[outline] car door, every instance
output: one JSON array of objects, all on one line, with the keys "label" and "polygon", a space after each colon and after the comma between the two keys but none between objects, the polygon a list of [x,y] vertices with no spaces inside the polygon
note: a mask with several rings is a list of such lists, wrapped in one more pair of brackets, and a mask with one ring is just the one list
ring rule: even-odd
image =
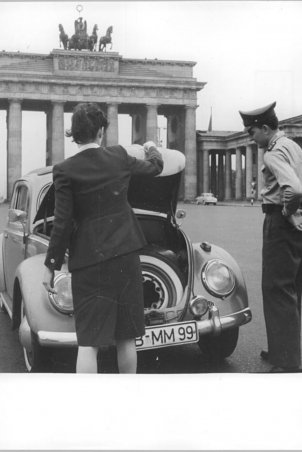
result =
[{"label": "car door", "polygon": [[28,187],[24,181],[20,181],[15,185],[9,212],[7,224],[4,230],[4,270],[7,293],[12,300],[13,289],[16,267],[25,259],[25,251],[24,236],[27,231],[28,225],[28,220],[22,224],[20,221],[13,221],[10,217],[10,210],[15,209],[26,212],[28,217],[29,209],[29,191]]}]

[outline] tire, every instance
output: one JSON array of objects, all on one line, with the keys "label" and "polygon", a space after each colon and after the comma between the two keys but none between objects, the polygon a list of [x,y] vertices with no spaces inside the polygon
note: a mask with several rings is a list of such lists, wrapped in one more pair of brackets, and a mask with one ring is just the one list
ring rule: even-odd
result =
[{"label": "tire", "polygon": [[203,355],[211,361],[218,362],[230,356],[234,351],[237,345],[239,333],[239,328],[237,327],[222,332],[221,336],[201,336],[199,340],[198,344]]},{"label": "tire", "polygon": [[7,310],[4,304],[1,295],[0,297],[0,311],[4,313],[4,314],[8,314]]},{"label": "tire", "polygon": [[[32,349],[28,350],[22,345],[23,350],[24,360],[27,371],[33,373],[50,372],[52,368],[51,359],[51,350],[40,346],[37,336],[31,331],[31,348]],[[22,300],[21,305],[21,321],[25,315],[24,304]]]},{"label": "tire", "polygon": [[162,256],[157,252],[148,250],[146,254],[144,250],[140,256],[143,277],[144,299],[144,303],[145,309],[154,309],[158,310],[177,305],[181,300],[184,292],[183,283],[183,276],[175,263],[171,260]]}]

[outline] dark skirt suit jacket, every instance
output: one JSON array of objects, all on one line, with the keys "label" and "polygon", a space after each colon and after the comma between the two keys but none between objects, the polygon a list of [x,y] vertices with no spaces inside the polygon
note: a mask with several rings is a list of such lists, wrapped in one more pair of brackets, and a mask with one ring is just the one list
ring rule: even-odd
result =
[{"label": "dark skirt suit jacket", "polygon": [[142,248],[145,244],[145,239],[134,213],[127,200],[127,194],[130,177],[136,175],[156,176],[162,171],[163,163],[161,155],[155,147],[151,148],[145,160],[140,160],[128,155],[125,149],[121,146],[114,146],[106,148],[100,147],[84,150],[54,166],[53,171],[53,178],[55,189],[55,201],[54,222],[48,250],[45,261],[45,265],[52,270],[60,270],[64,259],[66,249],[69,248],[69,271],[80,269]]}]

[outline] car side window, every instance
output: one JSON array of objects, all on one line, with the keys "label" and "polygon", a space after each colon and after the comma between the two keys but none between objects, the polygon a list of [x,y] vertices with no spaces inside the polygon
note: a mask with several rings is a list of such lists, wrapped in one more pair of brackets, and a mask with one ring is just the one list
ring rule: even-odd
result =
[{"label": "car side window", "polygon": [[28,187],[25,185],[19,184],[16,188],[15,196],[14,196],[12,208],[24,211],[27,211],[28,207],[28,198],[29,200],[28,193]]},{"label": "car side window", "polygon": [[48,183],[42,188],[38,196],[37,201],[37,205],[36,210],[38,211],[39,208],[43,200],[51,185],[51,183]]}]

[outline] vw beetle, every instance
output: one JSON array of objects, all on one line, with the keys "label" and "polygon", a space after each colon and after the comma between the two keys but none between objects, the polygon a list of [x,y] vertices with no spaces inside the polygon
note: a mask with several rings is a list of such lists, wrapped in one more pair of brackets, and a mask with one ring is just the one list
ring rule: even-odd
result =
[{"label": "vw beetle", "polygon": [[[193,244],[178,223],[185,215],[184,211],[177,211],[178,190],[186,159],[181,152],[160,148],[164,162],[164,171],[157,178],[133,177],[130,182],[128,199],[137,216],[148,244],[140,253],[143,278],[146,334],[136,340],[137,351],[197,343],[203,352],[222,359],[232,354],[237,344],[239,327],[249,322],[251,318],[245,282],[239,266],[229,253],[222,248],[202,241],[203,231],[200,231],[200,242]],[[54,201],[54,188],[52,182],[52,167],[48,167],[30,172],[15,183],[6,226],[0,237],[0,297],[2,309],[7,311],[11,319],[13,328],[18,328],[20,341],[23,348],[27,371],[38,371],[49,369],[49,352],[61,348],[77,348],[71,291],[71,276],[67,268],[68,252],[61,270],[56,272],[54,282],[57,291],[56,295],[48,294],[42,284],[45,256],[53,223]],[[144,149],[138,144],[125,147],[130,154],[142,158]]]},{"label": "vw beetle", "polygon": [[201,193],[201,195],[197,197],[196,198],[196,203],[197,205],[201,204],[206,205],[216,205],[217,203],[217,198],[212,194],[214,193]]}]

